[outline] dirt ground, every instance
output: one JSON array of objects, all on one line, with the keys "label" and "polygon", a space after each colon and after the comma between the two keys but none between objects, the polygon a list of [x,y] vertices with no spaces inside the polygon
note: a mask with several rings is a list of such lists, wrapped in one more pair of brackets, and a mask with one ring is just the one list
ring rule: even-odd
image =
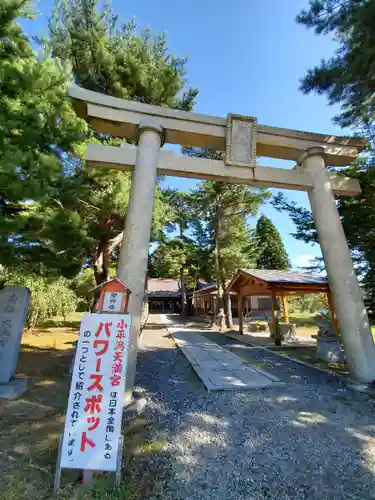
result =
[{"label": "dirt ground", "polygon": [[[138,499],[149,486],[140,482],[135,483],[130,476],[137,477],[137,474],[129,474],[124,480],[121,487],[114,487],[111,478],[104,477],[97,480],[89,492],[77,485],[78,475],[76,471],[63,471],[60,492],[56,497],[52,494],[59,435],[63,427],[69,389],[69,367],[72,359],[73,349],[72,344],[76,339],[81,315],[75,315],[60,325],[53,322],[34,332],[24,334],[17,369],[17,375],[28,377],[29,389],[25,394],[15,401],[0,400],[0,500],[45,500],[50,498],[67,499]],[[128,472],[137,470],[137,464],[148,452],[147,447],[149,428],[146,420],[138,418],[126,436],[124,458]]]},{"label": "dirt ground", "polygon": [[[152,492],[159,473],[159,466],[151,473],[145,474],[144,471],[154,470],[149,465],[158,454],[160,445],[153,435],[154,429],[151,423],[144,418],[137,419],[132,428],[128,430],[125,440],[124,455],[126,474],[120,487],[114,487],[111,478],[103,477],[96,481],[90,491],[82,489],[78,482],[79,477],[76,471],[64,471],[62,475],[61,490],[56,497],[52,493],[59,435],[63,427],[69,388],[69,369],[73,352],[73,343],[77,338],[80,319],[80,314],[75,314],[66,321],[58,319],[33,332],[25,332],[23,338],[16,374],[29,378],[29,390],[20,398],[12,402],[0,401],[0,500],[46,500],[54,498],[61,499],[123,499],[134,500],[149,498],[154,498]],[[156,361],[154,370],[149,373],[150,381],[143,387],[147,391],[151,387],[155,376],[159,373],[159,365]],[[145,373],[150,371],[149,365],[143,367]],[[157,358],[159,350],[151,354]],[[311,353],[300,351],[307,356]],[[196,388],[192,381],[192,390]]]}]

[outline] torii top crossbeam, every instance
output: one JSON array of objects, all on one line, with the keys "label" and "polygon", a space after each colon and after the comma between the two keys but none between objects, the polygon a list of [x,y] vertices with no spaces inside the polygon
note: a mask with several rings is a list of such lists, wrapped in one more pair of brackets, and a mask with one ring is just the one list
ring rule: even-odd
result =
[{"label": "torii top crossbeam", "polygon": [[[227,124],[227,118],[217,117],[156,106],[108,96],[103,94],[73,86],[69,88],[69,95],[77,101],[78,114],[92,122],[94,128],[98,131],[110,133],[118,137],[137,138],[137,126],[146,117],[155,117],[164,129],[165,134],[164,142],[186,146],[201,147],[216,150],[225,150],[226,146]],[[355,159],[359,152],[367,146],[366,140],[335,136],[331,134],[319,134],[256,124],[256,156],[278,158],[297,161],[306,149],[317,146],[325,147],[326,163],[332,166],[346,166]]]},{"label": "torii top crossbeam", "polygon": [[[163,129],[163,142],[226,151],[226,161],[222,161],[191,158],[178,156],[170,151],[162,151],[159,160],[159,173],[169,175],[247,184],[257,187],[273,187],[307,191],[313,186],[308,174],[298,167],[290,170],[278,168],[256,166],[256,156],[269,157],[298,161],[304,151],[313,147],[324,147],[327,165],[338,166],[348,165],[367,145],[366,140],[305,132],[256,124],[256,119],[239,115],[230,115],[226,118],[216,117],[155,106],[117,98],[73,86],[69,88],[69,94],[74,100],[77,113],[90,122],[95,130],[111,134],[117,137],[136,138],[139,124],[145,119],[157,122]],[[105,168],[132,169],[135,163],[136,149],[125,143],[123,149],[95,144],[87,147],[86,158],[90,166]],[[357,180],[330,173],[330,178],[333,191],[336,195],[359,195],[360,189]],[[239,169],[238,166],[251,168]]]}]

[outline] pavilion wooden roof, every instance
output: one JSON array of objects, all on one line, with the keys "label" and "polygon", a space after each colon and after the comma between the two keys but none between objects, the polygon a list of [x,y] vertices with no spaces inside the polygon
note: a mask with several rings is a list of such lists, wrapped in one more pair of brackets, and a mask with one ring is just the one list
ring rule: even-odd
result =
[{"label": "pavilion wooden roof", "polygon": [[[193,296],[196,297],[201,297],[207,295],[217,295],[217,286],[215,282],[213,283],[209,283],[204,286],[193,292]],[[235,293],[237,292],[231,291],[229,292],[231,293]]]},{"label": "pavilion wooden roof", "polygon": [[320,275],[300,272],[273,270],[245,269],[239,269],[234,276],[228,285],[227,290],[235,292],[244,296],[259,295],[271,295],[273,290],[282,295],[286,295],[296,293],[305,293],[328,292],[329,286],[327,278]]},{"label": "pavilion wooden roof", "polygon": [[148,298],[181,298],[181,292],[180,281],[175,279],[165,278],[157,278],[147,277],[147,285],[146,289]]}]

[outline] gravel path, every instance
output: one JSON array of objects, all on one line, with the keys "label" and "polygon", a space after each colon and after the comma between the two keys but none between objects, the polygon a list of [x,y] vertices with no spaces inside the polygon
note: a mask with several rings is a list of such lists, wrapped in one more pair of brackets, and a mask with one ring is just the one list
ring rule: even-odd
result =
[{"label": "gravel path", "polygon": [[[337,380],[270,354],[269,366],[274,361],[279,377],[283,372],[288,382],[283,388],[239,393],[207,393],[194,373],[186,359],[175,347],[166,330],[155,324],[150,324],[144,333],[144,346],[139,355],[137,389],[146,395],[148,402],[148,417],[153,424],[154,448],[148,467],[159,475],[158,485],[148,500],[155,499],[191,500],[314,499],[330,500],[375,499],[375,404],[364,396],[347,391]],[[235,340],[230,349],[245,349]],[[263,363],[260,349],[256,349],[258,358],[254,362]]]}]

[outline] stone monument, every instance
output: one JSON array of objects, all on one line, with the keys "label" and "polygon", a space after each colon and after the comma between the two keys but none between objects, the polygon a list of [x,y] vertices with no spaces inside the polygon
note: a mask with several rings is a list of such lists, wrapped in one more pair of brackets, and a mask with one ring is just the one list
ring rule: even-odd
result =
[{"label": "stone monument", "polygon": [[[280,335],[282,340],[286,342],[296,342],[297,338],[297,333],[296,324],[284,323],[283,324],[279,323],[279,329]],[[273,322],[268,322],[268,327],[270,334],[270,338],[274,338],[274,327]]]},{"label": "stone monument", "polygon": [[26,319],[31,293],[28,288],[18,287],[6,287],[0,291],[0,398],[13,399],[17,397],[25,391],[27,387],[27,380],[14,377],[16,368],[20,347],[24,325]]},{"label": "stone monument", "polygon": [[333,325],[329,319],[321,319],[317,320],[318,330],[318,335],[311,336],[317,340],[317,350],[316,354],[317,358],[332,364],[345,364],[345,356]]}]

